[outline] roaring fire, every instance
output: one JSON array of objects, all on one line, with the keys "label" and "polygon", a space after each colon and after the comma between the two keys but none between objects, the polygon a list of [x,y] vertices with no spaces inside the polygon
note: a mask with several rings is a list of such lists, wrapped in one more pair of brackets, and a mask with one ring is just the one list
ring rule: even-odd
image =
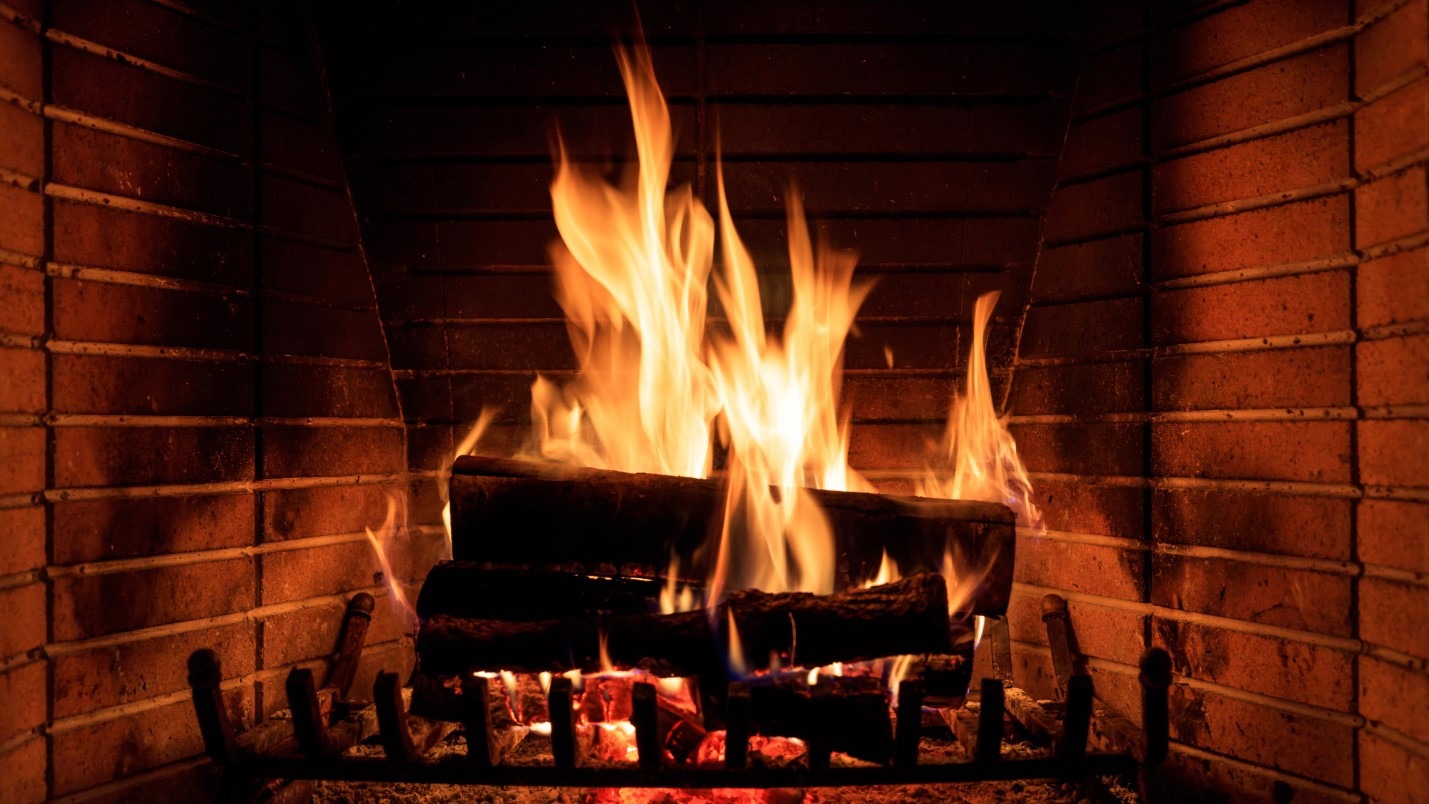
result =
[{"label": "roaring fire", "polygon": [[[648,51],[643,46],[615,51],[630,103],[638,158],[620,182],[572,159],[560,144],[551,194],[560,241],[551,247],[556,292],[580,366],[576,378],[563,386],[539,376],[531,388],[531,436],[521,455],[594,468],[700,477],[713,474],[716,439],[725,447],[727,495],[719,541],[698,559],[709,575],[703,600],[677,584],[680,557],[673,555],[661,605],[666,612],[711,606],[732,588],[828,593],[834,589],[836,553],[831,527],[808,489],[873,491],[872,485],[849,466],[850,412],[840,402],[843,349],[871,284],[854,280],[855,256],[812,241],[798,193],[789,193],[787,224],[791,297],[787,310],[767,311],[754,261],[734,225],[722,169],[716,168],[718,221],[687,185],[667,189],[675,149],[668,109],[659,90]],[[1023,528],[1040,528],[1041,520],[1014,442],[994,406],[985,355],[986,330],[999,294],[978,298],[964,394],[954,395],[944,437],[915,488],[921,496],[1001,502],[1013,507]],[[981,579],[950,548],[942,563],[952,609],[960,610]],[[396,510],[371,540],[385,564],[391,538],[400,529]],[[495,412],[484,411],[456,455],[471,453]],[[743,665],[735,622],[710,624],[728,632],[731,665]],[[873,585],[899,579],[899,567],[886,553]],[[808,670],[811,683],[830,668]],[[392,596],[410,611],[399,586]],[[773,331],[767,320],[782,318],[782,329]],[[716,239],[721,260],[715,269]]]},{"label": "roaring fire", "polygon": [[[754,263],[735,229],[719,175],[719,229],[723,265],[714,273],[715,221],[687,184],[666,192],[674,146],[668,113],[646,49],[616,50],[631,106],[638,157],[635,172],[619,185],[573,162],[561,148],[551,193],[561,243],[552,248],[557,292],[581,366],[577,379],[562,388],[542,376],[532,387],[532,439],[527,455],[593,467],[703,477],[711,474],[714,438],[728,446],[728,495],[721,538],[712,565],[707,603],[718,599],[727,588],[829,592],[834,588],[834,551],[828,523],[805,489],[872,490],[847,464],[849,429],[838,403],[843,345],[870,285],[853,281],[854,256],[825,247],[815,250],[798,200],[789,205],[789,253],[793,295],[781,337],[769,334]],[[707,338],[708,288],[711,276],[728,334]],[[668,608],[682,607],[672,586],[665,597]]]}]

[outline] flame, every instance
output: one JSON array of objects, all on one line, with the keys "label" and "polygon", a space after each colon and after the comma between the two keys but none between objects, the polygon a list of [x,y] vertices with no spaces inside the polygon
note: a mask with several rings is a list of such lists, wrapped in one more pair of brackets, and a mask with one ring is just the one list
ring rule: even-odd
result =
[{"label": "flame", "polygon": [[600,670],[603,673],[611,673],[617,671],[611,660],[608,650],[608,633],[602,626],[598,632],[598,643]]},{"label": "flame", "polygon": [[442,516],[446,537],[446,551],[445,558],[450,559],[453,555],[452,542],[451,505],[449,499],[449,483],[452,466],[457,458],[473,454],[478,443],[498,412],[498,409],[483,407],[472,427],[456,447],[452,458],[443,469],[439,487],[443,505]]},{"label": "flame", "polygon": [[[950,410],[943,442],[936,455],[937,464],[929,467],[916,485],[918,495],[928,497],[975,500],[1006,504],[1015,511],[1020,526],[1041,531],[1042,517],[1032,498],[1031,482],[1018,456],[1015,441],[1007,429],[1005,419],[998,417],[993,401],[985,354],[987,325],[1000,294],[990,291],[980,296],[975,303],[972,341],[966,378],[966,394],[955,394]],[[949,578],[950,601],[953,597],[954,582]]]},{"label": "flame", "polygon": [[916,658],[910,655],[902,655],[894,658],[889,674],[888,687],[892,704],[896,709],[898,700],[898,694],[901,683],[907,676]]},{"label": "flame", "polygon": [[727,632],[728,638],[727,657],[729,665],[735,675],[744,676],[749,674],[749,669],[744,654],[742,643],[732,609],[727,609]]},{"label": "flame", "polygon": [[712,459],[711,426],[718,411],[710,371],[703,357],[707,302],[707,282],[712,263],[714,232],[711,218],[688,184],[665,194],[674,150],[667,107],[656,83],[648,49],[615,51],[630,102],[638,155],[638,171],[617,188],[598,173],[571,162],[561,144],[551,195],[561,242],[552,248],[557,298],[566,315],[569,336],[581,363],[578,378],[563,389],[539,376],[532,388],[533,446],[527,449],[536,456],[599,468],[700,477],[708,476]]},{"label": "flame", "polygon": [[407,537],[406,499],[404,495],[386,489],[387,507],[383,523],[375,530],[364,527],[365,535],[378,561],[384,583],[389,593],[389,599],[399,612],[409,631],[418,625],[419,618],[391,564],[390,556],[399,549],[399,542]]},{"label": "flame", "polygon": [[880,567],[876,576],[864,583],[863,588],[869,588],[894,582],[900,579],[901,575],[895,561],[893,561],[885,548],[883,552]]},{"label": "flame", "polygon": [[[733,224],[725,193],[722,169],[717,172],[723,269],[714,279],[717,296],[728,318],[732,336],[715,338],[710,349],[711,366],[723,413],[722,433],[730,447],[729,491],[717,565],[710,584],[710,599],[718,601],[726,584],[775,591],[793,590],[826,593],[833,591],[835,549],[827,519],[805,489],[868,490],[872,487],[847,465],[849,427],[838,411],[843,347],[857,311],[872,285],[852,282],[855,260],[851,254],[822,247],[815,253],[797,192],[789,193],[787,220],[792,298],[781,340],[767,335],[754,265]],[[737,565],[730,562],[733,552],[742,556]]]},{"label": "flame", "polygon": [[[673,555],[659,605],[666,613],[708,605],[712,627],[719,627],[716,605],[732,588],[831,593],[837,571],[833,532],[809,489],[873,491],[871,484],[849,467],[850,413],[840,402],[843,350],[871,284],[854,280],[855,256],[813,242],[797,191],[788,194],[789,301],[781,330],[772,331],[765,320],[782,312],[767,310],[754,261],[735,228],[721,167],[716,163],[717,220],[686,184],[667,190],[675,147],[667,105],[658,88],[649,51],[643,45],[615,52],[630,105],[637,159],[619,182],[573,160],[558,137],[552,203],[560,241],[551,247],[556,290],[580,370],[565,386],[539,375],[531,386],[531,434],[520,455],[589,467],[695,477],[712,476],[716,439],[727,448],[726,496],[719,536],[696,566],[708,577],[702,601],[678,582],[681,557]],[[1024,528],[1042,524],[1012,438],[994,407],[985,354],[987,326],[999,294],[990,293],[977,300],[965,390],[952,401],[945,435],[916,489],[922,496],[993,501],[1011,505]],[[960,611],[981,582],[985,568],[969,567],[951,544],[942,562],[952,611]],[[735,673],[747,670],[733,614],[727,617],[728,659]],[[900,570],[886,553],[873,585],[898,579]],[[492,418],[485,411],[457,453],[469,452]],[[710,333],[710,282],[721,317]],[[809,671],[810,684],[822,673],[842,674],[838,665]],[[717,238],[721,256],[719,271],[713,267]],[[894,366],[893,351],[884,346],[885,361]],[[602,641],[602,669],[610,669]]]},{"label": "flame", "polygon": [[[781,337],[769,336],[754,264],[734,227],[719,172],[719,223],[724,266],[713,282],[730,334],[707,340],[708,285],[713,271],[715,222],[687,184],[666,192],[674,146],[667,106],[658,88],[647,48],[615,51],[630,103],[637,152],[636,171],[618,185],[573,162],[560,144],[551,195],[561,242],[552,247],[557,299],[567,318],[569,338],[579,358],[579,376],[564,388],[541,376],[532,385],[532,435],[524,455],[593,467],[700,477],[711,475],[715,430],[729,448],[728,499],[706,604],[718,602],[727,587],[831,592],[834,580],[834,550],[828,522],[805,488],[872,489],[847,466],[848,422],[838,406],[843,343],[870,285],[853,282],[854,256],[824,247],[815,252],[800,203],[792,193],[788,211],[792,298]],[[684,607],[673,589],[674,570],[661,607],[672,611]]]},{"label": "flame", "polygon": [[690,586],[679,584],[679,556],[672,554],[664,586],[661,591],[659,598],[660,613],[667,614],[690,611],[698,607],[694,593]]}]

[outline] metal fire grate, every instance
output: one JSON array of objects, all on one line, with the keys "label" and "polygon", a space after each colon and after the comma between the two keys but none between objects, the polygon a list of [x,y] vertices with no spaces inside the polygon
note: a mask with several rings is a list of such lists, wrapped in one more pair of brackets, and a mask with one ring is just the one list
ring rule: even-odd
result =
[{"label": "metal fire grate", "polygon": [[[325,684],[318,689],[311,669],[294,668],[285,683],[292,717],[275,719],[239,734],[233,729],[219,693],[220,657],[212,650],[199,650],[189,658],[189,678],[197,718],[208,755],[239,780],[291,779],[592,788],[749,788],[927,784],[1020,779],[1083,779],[1113,775],[1137,779],[1144,791],[1146,780],[1166,756],[1168,741],[1167,691],[1170,679],[1169,656],[1160,648],[1147,651],[1141,663],[1143,718],[1139,727],[1097,702],[1090,677],[1081,671],[1065,601],[1053,594],[1044,598],[1044,614],[1058,686],[1058,701],[1040,702],[1012,684],[1010,642],[1005,621],[996,621],[989,630],[995,676],[981,680],[979,708],[958,710],[949,723],[972,761],[930,764],[919,760],[922,717],[898,717],[891,761],[879,766],[841,767],[830,764],[831,746],[811,735],[805,766],[774,768],[749,766],[750,692],[748,682],[731,682],[725,696],[726,751],[723,767],[662,767],[654,686],[634,684],[631,716],[640,758],[635,766],[579,767],[570,679],[556,678],[549,687],[549,711],[572,713],[571,717],[552,717],[550,765],[507,765],[487,707],[487,679],[470,674],[462,682],[466,706],[460,723],[411,715],[397,674],[379,673],[370,703],[349,697],[375,600],[361,593],[348,604],[337,652]],[[1002,738],[1008,724],[1052,751],[1044,758],[1003,758]],[[924,692],[921,683],[906,680],[898,689],[899,712],[923,712]],[[458,729],[464,732],[466,753],[434,757],[433,748]],[[385,756],[352,756],[348,748],[379,741]],[[807,716],[820,718],[820,703],[815,695]]]}]

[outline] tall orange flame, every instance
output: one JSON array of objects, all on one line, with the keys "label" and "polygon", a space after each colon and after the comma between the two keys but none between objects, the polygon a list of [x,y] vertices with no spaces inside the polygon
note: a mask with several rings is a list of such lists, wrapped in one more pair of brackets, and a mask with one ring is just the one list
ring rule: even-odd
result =
[{"label": "tall orange flame", "polygon": [[1043,527],[1041,513],[1033,501],[1031,482],[1017,454],[1016,443],[994,406],[985,355],[987,326],[1000,294],[992,291],[980,296],[975,303],[972,342],[969,356],[965,394],[955,394],[949,414],[943,443],[935,456],[936,460],[915,485],[920,496],[1005,503],[1017,513],[1019,527],[1035,529]]},{"label": "tall orange flame", "polygon": [[571,161],[562,145],[551,193],[561,243],[552,247],[557,299],[566,314],[569,335],[581,362],[578,378],[563,389],[540,377],[532,387],[533,452],[538,456],[591,467],[698,477],[707,476],[712,464],[711,426],[718,409],[710,372],[703,356],[708,284],[715,234],[711,218],[688,184],[666,194],[674,147],[667,107],[656,83],[648,49],[616,50],[630,102],[638,155],[638,171],[621,187],[612,186],[599,174]]},{"label": "tall orange flame", "polygon": [[[562,387],[542,376],[532,386],[532,434],[522,455],[593,467],[699,477],[712,474],[715,437],[728,447],[725,517],[709,568],[707,606],[733,588],[832,592],[836,552],[827,520],[807,489],[873,490],[848,464],[849,418],[839,401],[843,348],[870,285],[854,281],[854,255],[813,244],[798,195],[789,193],[788,242],[792,296],[781,333],[769,333],[755,264],[733,224],[722,168],[716,171],[721,269],[713,271],[717,223],[687,184],[667,190],[674,150],[669,114],[645,46],[615,51],[629,100],[637,153],[634,168],[620,183],[574,161],[560,144],[551,195],[561,241],[552,247],[556,292],[580,366],[577,378]],[[925,496],[1006,502],[1016,510],[1023,527],[1041,527],[1015,444],[994,407],[984,351],[987,327],[998,294],[987,294],[976,304],[965,394],[954,399],[943,444],[917,490]],[[950,551],[943,562],[955,609],[981,578]],[[728,333],[707,338],[710,279]],[[671,610],[692,604],[671,580],[661,604]]]},{"label": "tall orange flame", "polygon": [[716,424],[729,449],[727,514],[711,577],[710,603],[727,587],[832,592],[834,576],[833,545],[827,522],[805,488],[870,489],[847,465],[848,425],[839,419],[839,383],[843,344],[869,285],[853,282],[854,257],[824,247],[815,252],[799,202],[789,202],[789,242],[793,296],[781,338],[768,337],[755,266],[735,229],[719,175],[723,269],[713,282],[731,334],[706,342],[708,286],[714,263],[715,221],[687,184],[666,192],[673,146],[668,110],[658,88],[647,49],[616,50],[634,121],[638,171],[619,186],[574,163],[561,147],[551,193],[561,243],[553,248],[557,298],[567,316],[569,336],[581,362],[577,379],[563,388],[539,377],[532,388],[532,441],[525,454],[601,468],[702,477],[710,475]]}]

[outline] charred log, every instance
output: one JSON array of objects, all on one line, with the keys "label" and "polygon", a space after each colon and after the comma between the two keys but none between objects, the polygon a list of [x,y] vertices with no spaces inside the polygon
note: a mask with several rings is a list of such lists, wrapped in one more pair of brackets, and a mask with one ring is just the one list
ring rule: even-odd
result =
[{"label": "charred log", "polygon": [[[700,564],[700,547],[717,542],[726,491],[722,481],[577,468],[548,463],[470,456],[457,459],[450,483],[455,558],[462,561],[489,562],[511,567],[566,568],[593,574],[618,575],[633,567],[646,574],[664,572],[672,556],[680,556],[682,571],[690,578],[705,578],[709,568]],[[958,614],[1002,614],[1007,606],[1013,562],[1014,518],[1011,510],[1000,504],[813,490],[809,491],[832,525],[838,559],[840,588],[849,588],[875,575],[885,550],[905,574],[938,570],[950,548],[960,578],[981,579],[959,602]]]},{"label": "charred log", "polygon": [[424,619],[440,614],[466,618],[532,621],[560,619],[574,611],[624,615],[658,612],[663,581],[654,578],[597,576],[573,573],[486,568],[469,562],[442,562],[431,569],[416,602],[417,614]]},{"label": "charred log", "polygon": [[798,737],[807,741],[821,741],[829,750],[842,752],[859,759],[886,764],[892,757],[893,735],[889,703],[882,680],[872,677],[822,677],[811,687],[802,677],[780,679],[771,683],[750,683],[751,733],[766,736]]},{"label": "charred log", "polygon": [[755,590],[736,591],[714,611],[704,610],[673,614],[597,615],[581,612],[562,619],[527,622],[432,615],[424,623],[416,646],[423,674],[450,675],[477,670],[503,669],[519,672],[600,671],[602,634],[609,660],[619,667],[642,668],[658,675],[715,678],[725,673],[729,645],[728,624],[732,617],[750,668],[766,668],[772,656],[784,663],[817,666],[906,654],[945,653],[950,649],[946,586],[940,576],[921,573],[887,585],[824,596],[802,593],[766,593]]}]

